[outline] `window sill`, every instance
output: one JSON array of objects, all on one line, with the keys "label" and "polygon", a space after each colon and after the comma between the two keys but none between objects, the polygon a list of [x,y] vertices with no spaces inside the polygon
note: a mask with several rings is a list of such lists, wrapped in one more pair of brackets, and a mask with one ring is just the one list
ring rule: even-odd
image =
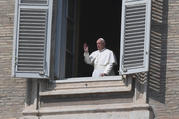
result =
[{"label": "window sill", "polygon": [[55,80],[54,83],[64,83],[79,82],[95,82],[93,81],[97,82],[106,81],[118,80],[122,80],[122,76],[105,76],[103,77],[94,77],[96,78],[92,77],[82,77],[70,78],[66,78],[62,80]]},{"label": "window sill", "polygon": [[128,80],[124,81],[121,76],[106,76],[108,77],[99,78],[101,79],[97,78],[86,77],[84,78],[71,78],[66,80],[62,80],[54,81],[53,84],[53,88],[50,89],[46,91],[42,92],[40,92],[40,96],[44,96],[61,95],[67,95],[84,94],[90,94],[103,93],[120,92],[126,92],[131,91],[132,87],[132,80],[130,77]]},{"label": "window sill", "polygon": [[123,112],[127,111],[128,112],[132,111],[136,110],[134,111],[143,110],[149,110],[150,106],[147,104],[140,104],[128,103],[124,103],[122,104],[110,104],[94,105],[86,105],[70,106],[62,106],[58,107],[60,106],[52,107],[44,107],[38,110],[38,111],[34,109],[26,109],[23,111],[23,115],[36,115],[40,113],[42,115],[51,115],[56,114],[54,115],[61,114],[72,114],[76,113],[76,114],[80,113],[81,115],[82,111],[84,113],[89,113],[93,112],[91,113],[97,112],[95,113],[104,112],[118,111],[118,114],[121,110]]}]

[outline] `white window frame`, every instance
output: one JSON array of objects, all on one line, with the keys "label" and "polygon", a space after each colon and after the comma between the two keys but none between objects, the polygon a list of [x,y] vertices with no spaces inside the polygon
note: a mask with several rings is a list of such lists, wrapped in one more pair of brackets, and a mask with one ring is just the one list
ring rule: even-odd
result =
[{"label": "white window frame", "polygon": [[[64,50],[66,46],[66,41],[63,39],[66,39],[66,23],[67,8],[65,7],[63,7],[67,5],[67,0],[59,0],[58,3],[58,9],[57,22],[56,27],[57,25],[56,34],[56,38],[59,43],[54,43],[56,44],[55,48],[56,47],[58,52],[55,52],[55,59],[59,61],[55,63],[55,70],[54,70],[57,76],[59,76],[58,79],[64,79],[65,73],[65,54]],[[47,70],[47,75],[41,76],[39,76],[39,74],[34,75],[30,74],[24,74],[16,72],[15,67],[16,60],[15,58],[17,55],[16,51],[18,47],[17,46],[17,40],[16,42],[17,37],[17,33],[18,29],[16,29],[18,25],[17,24],[17,20],[19,19],[18,13],[17,15],[19,8],[20,10],[19,5],[21,3],[17,3],[21,0],[16,0],[15,4],[16,4],[15,14],[14,35],[14,42],[12,68],[12,75],[17,77],[32,78],[48,78],[48,77],[50,74],[50,70]],[[50,56],[51,44],[50,40],[48,40],[47,44],[48,46],[48,50],[46,53],[47,58],[46,61],[48,65],[47,67],[50,69]],[[48,24],[49,28],[48,30],[48,34],[50,34],[51,34],[51,26],[52,24]],[[52,13],[48,13],[50,14],[49,17],[50,23],[52,22]],[[151,8],[151,0],[148,0],[150,4],[147,9],[150,10]],[[51,4],[49,8],[52,12],[52,2],[47,1]],[[149,12],[148,18],[149,18],[147,22],[148,24],[150,21],[150,14]],[[109,77],[106,79],[114,79],[116,76],[111,76],[113,77]],[[145,37],[150,37],[149,32],[150,34],[150,30],[148,30],[147,36]],[[147,29],[150,29],[150,24],[149,26],[145,28]],[[51,36],[49,35],[47,39],[51,39]],[[105,79],[102,77],[98,78],[97,79],[97,80],[100,79]],[[124,5],[124,1],[128,1],[127,0],[123,0],[123,2],[122,6]],[[141,0],[137,2],[144,1],[148,1],[146,0]],[[96,78],[89,77],[92,79],[96,80],[96,79]],[[72,78],[67,78],[65,79],[69,80]],[[148,63],[145,63],[146,65],[148,67]],[[149,69],[147,68],[145,69],[148,69],[142,71],[146,71]],[[123,20],[123,18],[125,16],[121,16]],[[125,24],[122,24],[122,28],[123,26]],[[120,76],[122,75],[120,73],[120,75],[117,75]],[[121,73],[123,74],[125,74],[126,73]],[[135,3],[136,0],[134,0]],[[133,2],[129,3],[132,4],[132,3]],[[121,11],[124,12],[124,10]],[[148,43],[149,45],[149,40]],[[133,72],[132,73],[136,73],[134,72]],[[132,72],[128,72],[130,73]],[[88,78],[87,76],[86,78]],[[83,79],[82,77],[81,79]],[[59,45],[61,46],[58,46]],[[137,72],[137,69],[136,70]]]},{"label": "white window frame", "polygon": [[[58,56],[59,56],[64,57],[61,59],[58,57],[59,63],[57,63],[58,65],[55,66],[59,66],[60,63],[61,64],[60,68],[57,68],[55,69],[57,73],[57,74],[61,77],[57,79],[64,79],[70,82],[73,78],[64,78],[65,76],[65,52],[63,52],[65,49],[66,44],[64,43],[67,43],[63,40],[66,39],[65,33],[66,29],[66,25],[63,24],[66,24],[66,20],[64,19],[68,16],[64,16],[67,14],[67,9],[62,7],[62,6],[67,4],[67,1],[65,0],[65,2],[62,0],[60,0],[59,7],[60,5],[60,11],[58,15],[60,15],[61,18],[63,18],[63,20],[56,20],[61,22],[59,24],[58,22],[57,28],[59,32],[56,37],[56,38],[60,38],[61,44],[65,44],[64,45],[60,45],[63,47],[59,48]],[[135,69],[131,71],[126,72],[128,73],[121,71],[119,74],[119,75],[111,76],[106,76],[110,78],[105,78],[106,79],[111,80],[116,78],[114,77],[118,77],[120,76],[120,80],[122,77],[122,75],[129,74],[137,72],[144,72],[148,71],[148,66],[149,62],[144,59],[145,69],[145,71],[143,67],[138,69]],[[148,35],[144,37],[147,37],[146,44],[147,44],[151,43],[149,42],[150,36],[149,37],[150,31],[150,13],[147,13],[146,24],[148,24],[146,28],[147,34]],[[123,6],[122,8],[121,21],[124,20],[125,16],[124,18],[125,7],[124,9],[125,2],[128,0],[123,0],[122,5]],[[147,6],[146,10],[147,12],[151,10],[151,0],[149,0],[150,5]],[[149,44],[148,47],[145,47],[144,49],[147,54],[148,52],[148,58],[146,59],[149,59]],[[90,77],[91,80],[103,80],[104,78],[102,77],[96,78]],[[126,24],[122,23],[121,28],[121,35],[122,33],[123,34],[124,25]],[[75,78],[76,79],[81,80],[85,80],[89,78],[89,77],[82,78],[78,77],[80,78]],[[122,47],[123,42],[122,37],[123,39],[123,35],[122,35],[121,36],[121,45],[120,47]],[[143,1],[139,1],[138,3],[143,3],[147,1],[145,0],[141,0]],[[137,2],[132,2],[128,1],[131,2],[126,4],[134,4]],[[123,49],[121,48],[121,51],[119,52],[123,52]],[[122,58],[120,55],[120,60],[121,62]],[[121,64],[119,67],[119,71],[121,68]],[[58,29],[58,26],[62,26],[60,27]],[[63,8],[64,10],[61,9]],[[61,34],[61,38],[60,36]],[[144,58],[146,58],[145,56]],[[62,28],[63,27],[65,28]]]}]

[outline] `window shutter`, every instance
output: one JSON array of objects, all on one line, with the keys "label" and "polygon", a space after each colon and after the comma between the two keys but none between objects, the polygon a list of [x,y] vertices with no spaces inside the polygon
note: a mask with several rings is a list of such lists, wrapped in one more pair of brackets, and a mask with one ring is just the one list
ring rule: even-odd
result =
[{"label": "window shutter", "polygon": [[[31,5],[48,5],[48,1],[48,0],[20,0],[21,5],[22,4]],[[53,1],[54,0],[50,0],[49,1]]]},{"label": "window shutter", "polygon": [[14,44],[12,72],[13,77],[35,78],[48,78],[50,73],[50,59],[51,33],[52,11],[53,0],[16,0],[16,7],[14,23]]},{"label": "window shutter", "polygon": [[122,20],[121,33],[121,37],[120,64],[120,74],[128,74],[148,71],[149,57],[149,49],[150,35],[150,31],[151,11],[151,0],[123,0],[122,7]]}]

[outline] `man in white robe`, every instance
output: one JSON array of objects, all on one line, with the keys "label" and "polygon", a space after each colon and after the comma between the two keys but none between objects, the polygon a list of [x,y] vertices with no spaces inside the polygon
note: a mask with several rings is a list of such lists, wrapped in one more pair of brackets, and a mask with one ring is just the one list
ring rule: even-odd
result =
[{"label": "man in white robe", "polygon": [[88,64],[90,64],[94,66],[94,71],[93,69],[92,77],[98,77],[102,76],[101,77],[105,76],[114,75],[113,66],[117,64],[116,59],[114,53],[110,50],[105,48],[105,42],[103,38],[99,38],[96,43],[97,43],[97,49],[99,49],[93,52],[89,55],[88,48],[87,44],[84,44],[84,61]]}]

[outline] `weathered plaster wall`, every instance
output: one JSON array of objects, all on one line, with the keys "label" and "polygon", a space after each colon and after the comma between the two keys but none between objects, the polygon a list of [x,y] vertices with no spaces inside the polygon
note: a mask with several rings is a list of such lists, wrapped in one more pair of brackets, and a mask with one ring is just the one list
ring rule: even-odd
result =
[{"label": "weathered plaster wall", "polygon": [[156,119],[179,119],[179,1],[177,0],[152,0],[152,20],[151,41],[151,45],[150,66],[150,77],[148,94],[149,98],[149,104],[152,105],[155,116]]},{"label": "weathered plaster wall", "polygon": [[[179,73],[179,0],[153,0],[152,6],[152,20],[151,43],[150,80],[149,84],[149,89],[148,94],[149,98],[148,100],[150,105],[152,105],[153,109],[156,119],[179,119],[179,77],[178,79]],[[11,79],[11,65],[12,53],[13,31],[14,4],[14,0],[0,0],[0,119],[14,119],[19,118],[24,107],[24,103],[26,90],[26,80],[22,79]]]},{"label": "weathered plaster wall", "polygon": [[24,107],[25,94],[26,90],[26,80],[22,79],[15,79],[11,78],[11,65],[12,53],[13,33],[13,27],[14,7],[14,0],[0,0],[0,119],[18,119],[21,115],[21,113]]}]

